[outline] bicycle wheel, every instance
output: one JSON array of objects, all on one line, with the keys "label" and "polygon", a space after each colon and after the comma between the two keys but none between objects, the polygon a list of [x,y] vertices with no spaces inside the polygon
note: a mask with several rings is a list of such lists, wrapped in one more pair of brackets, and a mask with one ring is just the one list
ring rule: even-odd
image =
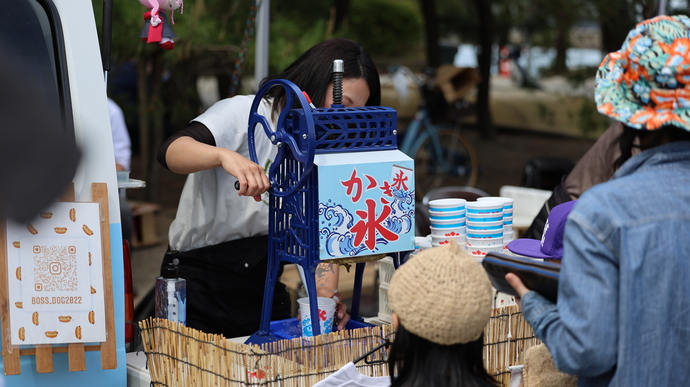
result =
[{"label": "bicycle wheel", "polygon": [[413,150],[415,165],[415,183],[416,197],[421,199],[429,190],[442,186],[475,186],[478,175],[478,156],[470,140],[458,130],[448,127],[442,127],[433,132],[429,132],[425,139]]}]

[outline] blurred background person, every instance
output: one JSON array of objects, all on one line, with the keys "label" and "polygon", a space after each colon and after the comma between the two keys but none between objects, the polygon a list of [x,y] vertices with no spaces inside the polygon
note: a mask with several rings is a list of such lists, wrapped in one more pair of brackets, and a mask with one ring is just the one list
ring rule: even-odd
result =
[{"label": "blurred background person", "polygon": [[[112,99],[108,98],[108,104],[112,134],[116,167],[116,171],[131,171],[131,141],[122,110]],[[131,244],[134,226],[130,207],[126,195],[126,189],[119,189],[119,199],[123,239],[128,240]]]}]

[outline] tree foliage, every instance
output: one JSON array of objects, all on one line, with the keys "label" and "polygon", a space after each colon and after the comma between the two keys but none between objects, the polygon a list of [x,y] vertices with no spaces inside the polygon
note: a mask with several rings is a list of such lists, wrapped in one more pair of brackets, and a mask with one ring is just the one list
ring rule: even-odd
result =
[{"label": "tree foliage", "polygon": [[[424,60],[424,47],[434,43],[424,41],[425,27],[420,6],[425,1],[434,2],[436,13],[432,23],[440,38],[451,38],[456,42],[481,44],[485,47],[509,42],[513,31],[520,32],[526,44],[559,48],[554,68],[561,72],[565,67],[565,53],[570,44],[568,37],[571,28],[581,22],[594,22],[600,26],[602,41],[601,47],[606,52],[618,49],[630,28],[637,22],[654,14],[657,6],[657,0],[348,0],[316,1],[306,0],[282,1],[272,0],[270,16],[269,73],[273,74],[283,69],[309,47],[326,38],[336,36],[351,38],[363,44],[378,63],[403,62],[413,57]],[[199,113],[199,99],[196,89],[196,81],[201,75],[218,77],[221,98],[227,95],[235,66],[240,55],[244,55],[245,76],[253,74],[254,58],[253,36],[246,53],[241,52],[246,30],[252,26],[251,11],[256,0],[187,0],[182,14],[175,12],[173,28],[177,35],[175,50],[164,51],[154,44],[145,44],[139,37],[145,9],[138,1],[113,1],[112,62],[111,79],[118,78],[122,69],[133,65],[137,70],[138,86],[133,99],[113,96],[122,106],[128,119],[128,125],[135,130],[134,142],[141,146],[143,169],[155,174],[154,149],[163,137],[180,128]],[[92,0],[100,31],[103,0]],[[491,20],[491,27],[481,26],[482,20]],[[482,12],[491,12],[479,18],[480,5]],[[483,67],[489,63],[483,56]]]},{"label": "tree foliage", "polygon": [[353,2],[351,11],[349,28],[345,31],[347,36],[363,44],[372,55],[379,56],[404,56],[411,50],[418,49],[423,30],[421,17],[417,4],[412,2],[393,0],[359,0]]}]

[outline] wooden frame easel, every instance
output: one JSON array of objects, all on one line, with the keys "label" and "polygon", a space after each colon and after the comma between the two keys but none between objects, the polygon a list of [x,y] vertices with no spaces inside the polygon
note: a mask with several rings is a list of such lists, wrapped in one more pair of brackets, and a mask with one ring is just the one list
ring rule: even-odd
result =
[{"label": "wooden frame easel", "polygon": [[[9,295],[6,224],[4,220],[0,222],[0,317],[2,321],[2,353],[5,375],[19,375],[21,371],[20,356],[36,355],[36,373],[52,373],[54,370],[52,353],[68,353],[69,371],[82,371],[86,370],[84,351],[101,351],[101,369],[117,369],[116,336],[114,313],[111,255],[110,251],[109,214],[107,183],[92,183],[92,201],[99,204],[100,225],[103,266],[103,271],[106,341],[96,345],[86,345],[82,343],[70,343],[65,346],[54,346],[50,344],[39,344],[30,349],[11,344],[9,321]],[[74,186],[70,185],[67,191],[58,199],[62,202],[75,202]]]}]

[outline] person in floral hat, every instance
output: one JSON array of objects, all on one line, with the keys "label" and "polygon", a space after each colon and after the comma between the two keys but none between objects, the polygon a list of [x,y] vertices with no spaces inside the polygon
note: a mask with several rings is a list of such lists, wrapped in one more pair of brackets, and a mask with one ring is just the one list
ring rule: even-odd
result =
[{"label": "person in floral hat", "polygon": [[567,218],[557,305],[528,289],[512,272],[505,277],[520,295],[523,313],[538,337],[546,344],[558,369],[578,377],[578,386],[686,386],[690,377],[690,325],[686,320],[690,305],[690,151],[690,18],[683,16],[660,16],[639,23],[628,35],[621,49],[606,56],[598,69],[595,90],[595,99],[599,112],[623,123],[625,135],[639,143],[640,152],[628,158],[609,181],[596,185],[583,193]]}]

